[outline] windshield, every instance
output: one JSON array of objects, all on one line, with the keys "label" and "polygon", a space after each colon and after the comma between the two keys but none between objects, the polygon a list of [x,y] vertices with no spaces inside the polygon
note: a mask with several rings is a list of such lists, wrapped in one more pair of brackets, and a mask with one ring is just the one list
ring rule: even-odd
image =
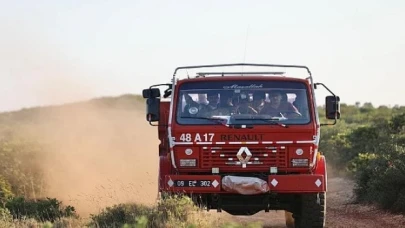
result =
[{"label": "windshield", "polygon": [[258,125],[280,123],[287,125],[294,124],[309,124],[310,118],[307,95],[307,88],[305,84],[301,82],[273,81],[257,81],[247,80],[245,81],[224,81],[190,82],[182,84],[179,89],[179,97],[176,116],[178,124],[189,125],[216,125],[221,124],[232,125],[236,124],[241,125]]}]

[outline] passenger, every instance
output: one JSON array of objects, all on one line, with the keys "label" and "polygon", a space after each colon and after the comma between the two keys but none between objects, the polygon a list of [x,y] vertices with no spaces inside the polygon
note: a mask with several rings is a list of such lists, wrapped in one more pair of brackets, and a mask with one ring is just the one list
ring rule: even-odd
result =
[{"label": "passenger", "polygon": [[218,109],[219,98],[219,94],[217,92],[213,92],[211,91],[207,93],[207,97],[208,103],[206,106],[208,108],[212,110],[216,109],[217,107]]},{"label": "passenger", "polygon": [[239,96],[239,104],[235,111],[236,114],[258,114],[258,112],[253,106],[252,108],[251,100],[249,94],[245,93],[241,93]]},{"label": "passenger", "polygon": [[223,107],[227,108],[234,107],[232,103],[232,95],[233,95],[231,91],[223,91],[225,92],[221,92],[220,95],[219,103],[219,107]]},{"label": "passenger", "polygon": [[239,94],[235,95],[233,95],[233,97],[231,99],[232,104],[235,109],[239,106]]},{"label": "passenger", "polygon": [[304,96],[301,94],[296,94],[296,97],[293,103],[292,103],[298,110],[301,114],[306,113],[308,113],[305,111],[305,107],[307,107],[305,100],[305,94]]},{"label": "passenger", "polygon": [[218,107],[219,97],[217,92],[214,92],[211,91],[207,92],[207,98],[208,104],[201,104],[201,107],[199,111],[199,115],[197,116],[207,117],[211,116],[211,113],[212,111],[217,109]]},{"label": "passenger", "polygon": [[265,92],[261,91],[255,91],[253,94],[253,103],[252,105],[255,110],[260,114],[262,109],[267,105],[269,105],[265,102],[266,96]]},{"label": "passenger", "polygon": [[198,103],[200,104],[204,104],[204,105],[208,104],[207,98],[205,94],[198,94]]},{"label": "passenger", "polygon": [[234,113],[234,107],[232,103],[232,92],[228,91],[223,91],[225,92],[221,92],[217,109],[216,109],[211,112],[213,116],[214,115],[232,115],[230,114]]},{"label": "passenger", "polygon": [[288,118],[300,117],[301,115],[295,106],[290,103],[290,102],[286,101],[282,101],[282,92],[277,90],[275,91],[271,91],[269,94],[270,102],[271,100],[270,104],[265,106],[261,111],[262,114],[265,114],[273,116],[280,116],[280,114]]}]

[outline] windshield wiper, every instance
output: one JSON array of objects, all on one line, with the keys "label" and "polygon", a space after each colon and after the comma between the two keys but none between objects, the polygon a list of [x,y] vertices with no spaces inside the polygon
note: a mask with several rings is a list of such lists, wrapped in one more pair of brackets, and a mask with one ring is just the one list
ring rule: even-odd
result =
[{"label": "windshield wiper", "polygon": [[269,118],[235,118],[235,120],[258,120],[263,121],[272,125],[278,125],[285,128],[288,128],[288,125],[281,123],[279,121],[284,119],[284,117],[273,117]]},{"label": "windshield wiper", "polygon": [[[227,127],[238,128],[253,128],[253,125],[251,124],[234,124],[236,123],[230,124],[225,123],[223,122],[227,120],[223,118],[202,117],[201,117],[181,116],[179,117],[181,118],[196,119],[200,119],[209,120]],[[235,120],[258,120],[263,121],[272,125],[278,125],[285,128],[288,128],[288,125],[278,122],[279,121],[283,119],[283,117],[277,118],[278,117],[274,117],[270,118],[235,118]]]},{"label": "windshield wiper", "polygon": [[229,127],[229,125],[223,122],[227,120],[226,119],[220,118],[204,117],[200,117],[184,116],[180,116],[180,118],[196,119],[201,119],[213,121],[213,122],[218,123],[227,127]]},{"label": "windshield wiper", "polygon": [[281,120],[278,119],[259,119],[257,120],[261,120],[273,125],[277,125],[281,126],[285,128],[288,128],[288,125],[278,122],[279,121]]}]

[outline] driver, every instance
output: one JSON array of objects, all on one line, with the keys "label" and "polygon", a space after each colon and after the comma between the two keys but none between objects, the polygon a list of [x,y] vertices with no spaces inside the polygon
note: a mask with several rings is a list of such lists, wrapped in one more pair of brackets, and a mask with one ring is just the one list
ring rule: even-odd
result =
[{"label": "driver", "polygon": [[269,92],[269,97],[271,101],[270,104],[264,106],[262,110],[261,111],[262,114],[265,114],[273,116],[284,116],[288,118],[300,117],[301,115],[295,106],[290,103],[290,102],[286,101],[282,101],[282,92],[278,90],[274,90],[274,91]]},{"label": "driver", "polygon": [[196,101],[194,101],[192,97],[188,94],[185,94],[184,97],[185,97],[186,105],[184,107],[183,116],[191,116],[193,115],[190,110],[191,110],[192,107],[194,107],[198,109],[199,105]]}]

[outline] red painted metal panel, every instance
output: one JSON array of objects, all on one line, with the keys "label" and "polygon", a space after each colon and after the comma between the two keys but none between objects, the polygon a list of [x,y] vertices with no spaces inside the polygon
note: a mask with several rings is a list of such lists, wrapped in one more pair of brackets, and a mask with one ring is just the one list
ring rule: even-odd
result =
[{"label": "red painted metal panel", "polygon": [[315,170],[315,174],[323,175],[324,177],[325,186],[325,190],[327,190],[327,174],[326,163],[326,159],[324,155],[321,155],[319,160],[317,161],[317,165]]},{"label": "red painted metal panel", "polygon": [[294,193],[317,192],[322,192],[326,191],[326,187],[323,175],[302,174],[300,175],[270,175],[268,178],[268,183],[271,191],[276,192]]},{"label": "red painted metal panel", "polygon": [[167,154],[169,152],[168,150],[169,144],[167,134],[167,123],[168,125],[170,103],[168,102],[161,102],[160,105],[160,117],[158,129],[158,136],[160,141],[159,148],[159,155],[163,156]]}]

